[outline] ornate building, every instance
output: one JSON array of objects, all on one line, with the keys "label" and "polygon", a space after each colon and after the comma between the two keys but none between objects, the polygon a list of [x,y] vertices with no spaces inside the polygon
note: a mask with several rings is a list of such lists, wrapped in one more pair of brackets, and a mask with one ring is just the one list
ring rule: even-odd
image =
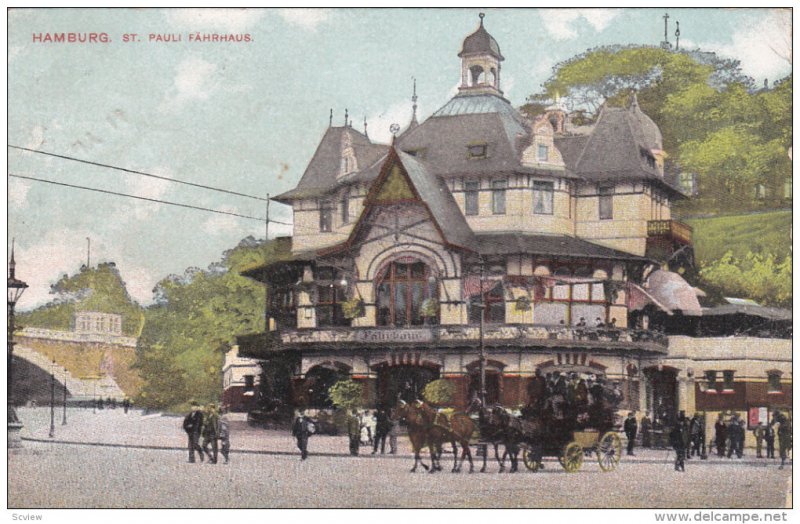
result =
[{"label": "ornate building", "polygon": [[668,306],[654,296],[647,279],[677,254],[691,255],[691,228],[671,219],[670,204],[685,195],[664,175],[662,138],[658,128],[632,98],[627,108],[604,107],[593,126],[576,126],[558,103],[533,120],[526,119],[502,95],[500,46],[484,27],[482,16],[479,28],[462,42],[461,83],[457,94],[421,124],[416,119],[389,145],[376,144],[351,126],[329,127],[296,188],[274,198],[294,208],[294,229],[286,259],[245,273],[269,286],[270,332],[239,337],[242,355],[290,365],[293,403],[316,407],[328,406],[327,387],[345,375],[365,383],[365,404],[394,403],[399,395],[415,395],[431,379],[444,378],[457,384],[457,403],[463,406],[479,391],[481,354],[485,355],[486,400],[514,406],[526,403],[528,382],[537,369],[601,376],[618,383],[626,397],[621,409],[678,409],[692,399],[679,369],[667,364],[668,338],[648,323],[657,310],[669,317],[682,308],[700,308],[692,287],[689,297]]}]

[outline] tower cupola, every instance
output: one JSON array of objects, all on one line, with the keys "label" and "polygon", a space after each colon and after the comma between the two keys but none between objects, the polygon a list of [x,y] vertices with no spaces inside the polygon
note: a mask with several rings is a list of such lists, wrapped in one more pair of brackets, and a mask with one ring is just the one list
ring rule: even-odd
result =
[{"label": "tower cupola", "polygon": [[479,13],[480,24],[478,29],[464,39],[461,52],[457,55],[462,59],[462,81],[458,92],[466,94],[484,94],[488,93],[502,95],[500,88],[500,63],[504,60],[497,42],[486,30],[483,23],[484,13]]}]

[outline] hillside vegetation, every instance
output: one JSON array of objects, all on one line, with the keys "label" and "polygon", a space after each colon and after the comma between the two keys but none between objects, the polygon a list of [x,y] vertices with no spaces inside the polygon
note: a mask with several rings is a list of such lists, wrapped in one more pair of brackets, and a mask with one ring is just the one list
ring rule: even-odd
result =
[{"label": "hillside vegetation", "polygon": [[790,254],[791,240],[792,211],[780,211],[685,220],[694,230],[694,240],[696,260],[701,265],[720,259],[730,250],[734,258],[743,259],[748,253],[771,254],[780,261]]}]

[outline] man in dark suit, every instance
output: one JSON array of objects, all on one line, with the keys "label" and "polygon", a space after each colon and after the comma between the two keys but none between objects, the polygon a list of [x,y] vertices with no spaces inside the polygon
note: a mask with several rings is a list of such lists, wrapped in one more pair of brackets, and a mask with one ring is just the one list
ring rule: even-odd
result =
[{"label": "man in dark suit", "polygon": [[628,416],[624,423],[624,431],[626,435],[627,439],[627,455],[634,455],[633,451],[638,428],[637,422],[635,418],[634,412],[629,412]]},{"label": "man in dark suit", "polygon": [[780,424],[777,432],[779,441],[779,451],[781,462],[779,469],[783,469],[787,458],[788,458],[788,451],[792,449],[793,445],[792,440],[793,439],[791,423],[787,417],[779,411],[777,409],[773,414],[773,420],[769,425]]},{"label": "man in dark suit", "polygon": [[389,416],[385,409],[382,407],[377,410],[375,415],[376,423],[376,432],[373,441],[373,450],[372,454],[376,454],[380,444],[381,455],[385,453],[386,438],[391,428],[391,421],[389,420]]},{"label": "man in dark suit", "polygon": [[675,471],[685,471],[686,443],[688,439],[688,425],[684,423],[684,417],[682,412],[678,418],[677,422],[673,425],[669,435],[669,441],[676,454],[675,463]]},{"label": "man in dark suit", "polygon": [[309,419],[301,412],[295,420],[292,429],[292,435],[295,436],[297,442],[297,446],[301,453],[301,460],[305,460],[308,455],[307,450],[308,440],[311,433],[312,433]]},{"label": "man in dark suit", "polygon": [[199,442],[200,437],[203,425],[203,414],[201,408],[195,401],[191,401],[191,411],[184,419],[183,424],[183,428],[188,437],[188,444],[189,458],[188,462],[195,463],[195,451],[199,452],[200,461],[204,462],[204,454]]}]

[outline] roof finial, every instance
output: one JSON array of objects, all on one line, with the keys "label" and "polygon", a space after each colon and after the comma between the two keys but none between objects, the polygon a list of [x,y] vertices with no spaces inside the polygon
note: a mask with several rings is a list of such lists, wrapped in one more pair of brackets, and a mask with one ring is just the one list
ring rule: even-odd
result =
[{"label": "roof finial", "polygon": [[412,77],[413,81],[412,109],[412,117],[411,124],[416,126],[417,122],[417,99],[418,99],[416,91],[416,81],[415,77]]},{"label": "roof finial", "polygon": [[363,120],[364,128],[364,135],[368,138],[367,126],[368,126],[367,122],[366,115],[364,115],[364,122]]},{"label": "roof finial", "polygon": [[479,13],[480,23],[481,28],[483,25],[483,20],[485,16],[485,13],[481,12]]},{"label": "roof finial", "polygon": [[679,48],[679,40],[680,36],[679,21],[676,21],[676,30],[675,32],[676,42],[675,46],[676,52]]},{"label": "roof finial", "polygon": [[346,107],[345,112],[344,127],[347,127],[348,125],[348,110]]},{"label": "roof finial", "polygon": [[331,107],[330,111],[329,120],[329,127],[332,127],[333,114],[333,110]]}]

